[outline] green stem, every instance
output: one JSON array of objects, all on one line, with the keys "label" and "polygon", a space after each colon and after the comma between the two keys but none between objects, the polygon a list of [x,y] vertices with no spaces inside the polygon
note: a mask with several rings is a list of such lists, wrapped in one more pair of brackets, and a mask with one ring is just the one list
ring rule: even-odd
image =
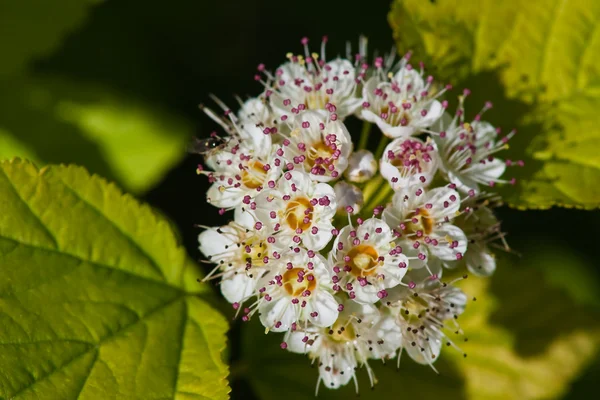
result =
[{"label": "green stem", "polygon": [[392,187],[386,182],[384,182],[384,187],[380,187],[375,196],[369,202],[365,204],[364,209],[366,211],[372,211],[376,206],[381,205],[387,203],[388,199],[393,192]]},{"label": "green stem", "polygon": [[375,153],[374,152],[375,159],[380,159],[390,139],[385,136],[382,136]]},{"label": "green stem", "polygon": [[371,199],[375,192],[381,185],[384,180],[382,176],[381,175],[377,175],[377,176],[368,182],[363,189],[363,195],[364,203],[365,205],[370,203]]},{"label": "green stem", "polygon": [[358,149],[365,149],[367,146],[367,144],[371,129],[371,125],[370,123],[365,121],[364,123],[363,121],[363,125],[360,138],[358,145]]}]

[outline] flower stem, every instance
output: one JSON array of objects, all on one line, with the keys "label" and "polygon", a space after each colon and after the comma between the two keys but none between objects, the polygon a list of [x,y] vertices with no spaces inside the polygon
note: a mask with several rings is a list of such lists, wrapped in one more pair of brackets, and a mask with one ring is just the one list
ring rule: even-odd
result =
[{"label": "flower stem", "polygon": [[379,186],[375,196],[372,197],[368,203],[365,203],[364,210],[366,211],[370,211],[379,205],[383,205],[388,202],[391,197],[390,195],[393,193],[393,189],[388,183],[384,181],[383,186]]},{"label": "flower stem", "polygon": [[379,143],[375,153],[374,152],[375,159],[379,159],[382,156],[385,149],[390,139],[385,136],[382,136]]},{"label": "flower stem", "polygon": [[363,189],[363,197],[365,206],[371,202],[372,198],[377,190],[381,185],[384,181],[383,177],[381,175],[377,175],[377,176],[368,182]]},{"label": "flower stem", "polygon": [[370,123],[365,121],[364,123],[363,121],[363,125],[360,138],[358,145],[358,149],[365,149],[367,146],[368,139],[371,129],[371,125]]}]

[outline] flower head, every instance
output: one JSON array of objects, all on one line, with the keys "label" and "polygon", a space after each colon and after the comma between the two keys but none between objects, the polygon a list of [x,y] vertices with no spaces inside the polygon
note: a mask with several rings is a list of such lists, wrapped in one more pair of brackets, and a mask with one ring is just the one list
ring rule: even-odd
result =
[{"label": "flower head", "polygon": [[394,138],[402,137],[406,138],[432,125],[443,115],[444,107],[437,99],[445,90],[435,92],[432,88],[433,77],[429,76],[425,78],[423,70],[417,72],[408,62],[409,57],[405,56],[391,71],[384,63],[383,58],[377,58],[374,63],[376,70],[364,85],[362,109],[360,115],[362,119],[376,124],[387,137]]},{"label": "flower head", "polygon": [[[443,283],[439,281],[425,280],[417,284],[413,283],[408,287],[399,287],[391,291],[389,300],[387,304],[389,312],[388,316],[394,320],[397,325],[398,331],[388,324],[386,336],[401,334],[402,338],[399,342],[399,351],[406,350],[409,356],[418,363],[433,366],[432,363],[436,361],[444,344],[458,348],[448,336],[445,330],[462,333],[456,321],[459,315],[463,313],[467,300],[466,294],[451,284]],[[451,322],[450,326],[446,325]]]},{"label": "flower head", "polygon": [[[444,345],[457,348],[450,331],[463,335],[457,320],[466,307],[467,296],[453,284],[467,276],[448,282],[442,281],[443,268],[465,269],[481,276],[490,276],[497,266],[492,248],[507,245],[492,208],[501,199],[489,190],[500,181],[506,165],[523,165],[523,161],[500,161],[494,157],[515,132],[500,138],[500,132],[480,117],[492,105],[488,103],[472,122],[465,122],[463,105],[468,89],[459,98],[459,108],[454,119],[445,112],[448,102],[441,98],[447,89],[435,83],[433,78],[409,64],[409,53],[394,65],[394,56],[376,57],[372,66],[366,63],[366,40],[360,41],[358,54],[326,60],[324,38],[320,54],[311,53],[304,38],[305,55],[288,54],[288,61],[271,74],[262,64],[255,78],[266,88],[259,96],[242,101],[237,112],[213,97],[223,114],[201,107],[226,133],[197,141],[194,150],[204,156],[205,165],[198,165],[197,173],[209,177],[208,203],[218,207],[221,215],[233,209],[234,221],[222,227],[206,228],[199,236],[200,250],[210,262],[217,264],[203,281],[218,279],[220,290],[245,322],[256,315],[266,331],[282,333],[281,349],[306,354],[318,367],[317,392],[321,383],[333,389],[354,381],[358,390],[356,371],[364,366],[373,386],[377,381],[369,362],[399,358],[404,349],[416,362],[433,366]],[[353,116],[363,119],[363,129],[356,149],[351,134]],[[374,123],[385,137],[372,138]],[[367,149],[379,139],[376,149]]]},{"label": "flower head", "polygon": [[295,119],[288,139],[284,140],[283,144],[278,151],[287,161],[307,172],[314,181],[326,182],[339,178],[348,165],[348,157],[352,151],[353,145],[348,131],[342,122],[313,111],[308,111],[299,115]]},{"label": "flower head", "polygon": [[466,237],[463,231],[452,223],[453,219],[459,214],[460,202],[460,196],[457,191],[445,187],[426,190],[414,187],[395,192],[391,203],[383,212],[383,220],[393,229],[397,236],[408,241],[413,248],[419,251],[419,258],[427,258],[427,253],[441,260],[451,261],[462,257],[466,249],[467,244]]},{"label": "flower head", "polygon": [[407,139],[403,138],[399,138],[394,140],[385,148],[380,167],[381,173],[395,190],[399,188],[407,188],[414,185],[424,187],[430,184],[437,170],[437,156],[433,145],[428,142],[426,143],[416,138]]},{"label": "flower head", "polygon": [[464,117],[463,100],[461,96],[459,110],[453,118],[446,114],[433,129],[437,133],[434,138],[439,150],[440,168],[449,181],[456,185],[457,189],[465,193],[471,192],[480,193],[480,186],[493,186],[498,182],[510,182],[500,179],[506,168],[506,163],[499,159],[495,158],[495,153],[506,148],[508,140],[514,135],[514,131],[502,138],[499,137],[500,130],[495,128],[489,123],[480,120],[480,115],[492,105],[488,103],[472,122],[465,122]]},{"label": "flower head", "polygon": [[326,260],[320,255],[309,254],[306,250],[302,249],[298,252],[289,251],[285,258],[280,258],[269,265],[269,271],[258,284],[260,296],[258,310],[262,324],[266,327],[275,332],[291,330],[293,326],[305,326],[309,322],[316,327],[327,327],[334,323],[338,316],[338,302],[332,294],[330,274],[326,266]]},{"label": "flower head", "polygon": [[342,229],[334,242],[329,258],[336,290],[342,290],[348,293],[351,299],[364,303],[374,303],[387,296],[386,290],[399,285],[408,268],[408,259],[393,243],[394,238],[390,229],[385,222],[375,218],[370,218],[357,227],[347,226]]},{"label": "flower head", "polygon": [[342,304],[342,310],[337,319],[330,327],[318,328],[313,326],[290,333],[288,349],[293,352],[306,353],[319,366],[319,378],[317,384],[317,392],[321,381],[328,388],[335,389],[346,384],[352,379],[356,380],[356,370],[361,366],[365,365],[373,387],[375,380],[373,373],[368,363],[368,358],[379,358],[371,356],[375,352],[380,353],[378,348],[384,344],[377,337],[373,328],[379,320],[380,312],[375,306],[359,304],[351,301],[347,301]]},{"label": "flower head", "polygon": [[267,76],[266,85],[270,101],[274,111],[280,117],[298,114],[305,110],[330,111],[335,111],[341,120],[354,112],[361,104],[360,96],[357,92],[357,88],[364,75],[361,63],[357,62],[353,63],[347,59],[339,58],[326,62],[325,46],[326,40],[324,40],[320,55],[309,50],[307,39],[303,39],[306,54],[302,55],[287,54],[289,61],[277,68],[275,74],[268,73],[261,64],[259,70]]},{"label": "flower head", "polygon": [[273,239],[276,244],[281,247],[289,247],[298,246],[301,242],[308,250],[318,251],[324,248],[332,237],[332,219],[335,214],[337,205],[333,188],[329,184],[313,182],[309,175],[302,171],[287,171],[274,185],[272,189],[262,191],[256,198],[256,208],[255,212],[257,229],[265,229]]},{"label": "flower head", "polygon": [[258,279],[266,272],[265,267],[272,249],[265,236],[258,232],[247,229],[236,223],[232,222],[222,227],[208,228],[198,236],[200,251],[207,257],[210,262],[217,264],[216,268],[203,279],[220,278],[220,289],[225,298],[231,303],[240,303],[251,297],[255,292]]}]

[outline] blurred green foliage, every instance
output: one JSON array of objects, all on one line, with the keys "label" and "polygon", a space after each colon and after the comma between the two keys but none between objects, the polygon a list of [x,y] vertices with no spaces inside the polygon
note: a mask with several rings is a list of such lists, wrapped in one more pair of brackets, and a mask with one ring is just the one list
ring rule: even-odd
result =
[{"label": "blurred green foliage", "polygon": [[112,88],[84,82],[78,79],[41,75],[32,68],[35,59],[54,50],[65,36],[84,20],[95,1],[80,1],[62,0],[56,3],[33,1],[11,1],[0,4],[0,45],[4,61],[0,67],[0,160],[17,156],[33,160],[39,165],[50,163],[72,163],[86,166],[91,171],[118,182],[123,187],[135,193],[142,193],[156,185],[170,168],[182,159],[186,144],[193,131],[192,125],[182,117],[174,115],[157,106],[116,91]]}]

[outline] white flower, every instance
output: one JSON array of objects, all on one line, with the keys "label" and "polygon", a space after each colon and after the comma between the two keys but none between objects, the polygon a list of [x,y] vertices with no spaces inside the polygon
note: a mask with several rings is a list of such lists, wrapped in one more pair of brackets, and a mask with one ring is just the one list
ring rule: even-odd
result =
[{"label": "white flower", "polygon": [[238,115],[241,124],[246,124],[248,123],[253,124],[258,127],[267,127],[276,125],[277,121],[275,116],[272,112],[270,106],[263,96],[256,98],[251,98],[242,103]]},{"label": "white flower", "polygon": [[504,240],[504,235],[501,230],[500,223],[490,208],[480,204],[475,203],[472,207],[470,212],[466,212],[457,219],[456,224],[464,231],[467,236],[468,242],[468,247],[463,259],[455,264],[464,264],[471,273],[480,276],[489,276],[493,274],[496,268],[496,259],[494,254],[490,249],[488,244],[496,240],[500,240],[503,247],[508,251],[508,246]]},{"label": "white flower", "polygon": [[363,192],[356,186],[343,181],[339,181],[334,187],[337,203],[337,212],[339,215],[356,214],[359,212],[364,202]]},{"label": "white flower", "polygon": [[310,254],[302,248],[298,253],[290,252],[273,264],[268,265],[272,270],[262,278],[258,286],[261,298],[258,308],[261,323],[270,330],[277,332],[288,331],[295,325],[304,326],[309,322],[318,327],[327,327],[334,323],[338,316],[338,302],[332,294],[330,275],[325,265],[326,261],[320,254]]},{"label": "white flower", "polygon": [[348,162],[348,167],[345,172],[345,177],[352,182],[361,183],[371,179],[377,171],[377,162],[370,151],[364,149],[353,152],[350,156]]},{"label": "white flower", "polygon": [[[400,344],[400,353],[404,348],[411,358],[418,363],[432,366],[433,362],[437,360],[443,345],[451,345],[460,350],[445,333],[447,320],[454,323],[446,329],[460,334],[462,332],[455,321],[465,308],[467,300],[466,295],[459,289],[449,284],[438,281],[427,280],[418,284],[412,284],[408,287],[398,287],[390,291],[389,301],[386,303],[402,334],[402,340]],[[391,328],[388,332],[395,332]],[[398,364],[400,359],[399,353]]]},{"label": "white flower", "polygon": [[[299,113],[305,110],[336,110],[340,120],[353,113],[361,105],[361,99],[357,91],[357,85],[361,82],[364,72],[358,62],[354,64],[346,59],[338,58],[326,63],[324,45],[322,49],[320,60],[319,55],[315,53],[311,54],[306,46],[307,40],[303,39],[306,52],[305,56],[288,54],[289,61],[278,68],[274,76],[269,73],[265,72],[271,84],[267,84],[271,104],[276,114],[280,117]],[[264,71],[264,67],[260,65],[259,70]]]},{"label": "white flower", "polygon": [[[260,191],[269,186],[269,182],[275,182],[281,175],[283,161],[276,156],[276,148],[270,144],[270,140],[265,140],[264,146],[258,146],[248,140],[224,149],[211,157],[211,162],[206,162],[215,170],[207,174],[212,184],[207,193],[207,201],[214,206],[224,208],[234,208],[245,204],[249,206]],[[263,134],[266,139],[270,137]]]},{"label": "white flower", "polygon": [[333,227],[332,222],[337,206],[333,188],[329,184],[313,182],[308,174],[300,171],[288,171],[274,184],[272,189],[262,191],[255,200],[256,206],[255,216],[257,229],[264,229],[271,234],[278,246],[283,247],[293,246],[301,243],[308,249],[312,251],[318,251],[324,248],[331,239]]},{"label": "white flower", "polygon": [[271,248],[265,237],[258,232],[249,230],[231,221],[227,226],[206,229],[198,237],[200,250],[209,260],[218,266],[203,279],[207,280],[220,277],[220,289],[226,299],[231,303],[240,303],[252,296],[256,291],[257,280],[266,272],[265,266],[268,261]]},{"label": "white flower", "polygon": [[430,76],[423,80],[423,71],[416,72],[404,57],[395,68],[396,72],[387,72],[383,67],[383,60],[379,58],[375,60],[376,72],[365,84],[363,88],[363,107],[360,115],[362,119],[376,124],[387,137],[394,138],[402,137],[406,138],[432,125],[443,115],[444,107],[436,98],[444,92],[430,93],[433,78]]},{"label": "white flower", "polygon": [[335,120],[320,113],[312,111],[308,111],[295,117],[293,125],[287,141],[285,139],[278,153],[288,161],[304,169],[314,181],[328,182],[341,176],[348,164],[348,158],[352,151],[353,145],[349,132],[341,121]]},{"label": "white flower", "polygon": [[[447,114],[431,129],[439,133],[433,137],[439,150],[440,168],[448,180],[456,186],[458,190],[467,193],[472,190],[475,194],[480,192],[480,185],[493,186],[497,183],[506,181],[500,179],[506,168],[506,163],[494,157],[495,153],[507,147],[506,142],[513,136],[514,132],[509,133],[506,137],[499,139],[497,130],[489,123],[476,120],[470,123],[464,122],[461,99],[461,108],[453,119]],[[515,183],[511,179],[510,183]]]},{"label": "white flower", "polygon": [[413,186],[407,189],[401,189],[394,194],[391,204],[383,212],[383,219],[395,232],[398,236],[406,240],[415,250],[419,251],[419,258],[424,260],[428,254],[443,260],[453,261],[462,257],[466,249],[467,244],[466,237],[463,231],[450,222],[458,215],[461,202],[459,194],[454,190],[445,187],[432,189],[427,191]]},{"label": "white flower", "polygon": [[[367,369],[372,387],[376,381],[368,362],[368,358],[373,358],[374,353],[384,353],[379,348],[383,345],[376,335],[376,330],[374,329],[379,319],[379,310],[372,305],[365,305],[346,300],[342,306],[343,310],[333,325],[327,328],[308,327],[308,329],[295,331],[288,336],[287,349],[297,353],[308,353],[309,357],[318,363],[319,371],[319,378],[317,384],[317,393],[321,381],[328,388],[335,389],[346,384],[352,379],[356,382],[356,369],[364,365]],[[355,387],[358,393],[358,386]]]},{"label": "white flower", "polygon": [[355,229],[351,226],[344,227],[340,232],[329,255],[330,265],[334,274],[332,280],[336,284],[335,289],[347,292],[350,298],[362,303],[374,303],[387,296],[386,289],[399,285],[408,267],[408,258],[396,249],[390,228],[382,221],[373,217],[365,221]]},{"label": "white flower", "polygon": [[394,190],[401,188],[407,188],[413,185],[418,185],[422,187],[428,186],[431,182],[437,170],[437,158],[435,149],[429,141],[425,143],[419,139],[409,139],[399,138],[392,141],[386,148],[380,162],[380,168],[382,176],[386,178]]}]

